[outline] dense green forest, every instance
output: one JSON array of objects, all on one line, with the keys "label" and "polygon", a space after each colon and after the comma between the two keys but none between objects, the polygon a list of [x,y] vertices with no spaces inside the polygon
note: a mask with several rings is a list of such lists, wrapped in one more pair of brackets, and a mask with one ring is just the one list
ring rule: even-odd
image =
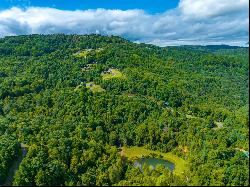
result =
[{"label": "dense green forest", "polygon": [[[249,186],[249,159],[244,152],[249,151],[248,105],[249,81],[249,48],[219,46],[196,46],[158,47],[153,45],[133,43],[119,37],[94,35],[33,35],[0,38],[0,185],[5,183],[13,163],[22,154],[21,144],[27,145],[27,153],[16,171],[11,184],[16,185],[151,185],[232,185]],[[120,153],[121,147],[134,147],[143,147],[147,149],[176,155],[187,163],[188,167],[180,176],[163,167],[157,167],[152,170],[145,165],[143,172]]]}]

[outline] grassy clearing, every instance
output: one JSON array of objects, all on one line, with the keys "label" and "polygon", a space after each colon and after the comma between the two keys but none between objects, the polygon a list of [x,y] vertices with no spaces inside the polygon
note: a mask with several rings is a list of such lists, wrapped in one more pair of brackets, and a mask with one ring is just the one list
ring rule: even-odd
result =
[{"label": "grassy clearing", "polygon": [[191,119],[202,119],[199,117],[195,116],[186,114],[186,118]]},{"label": "grassy clearing", "polygon": [[135,94],[124,92],[123,95],[129,97],[130,98],[138,96]]},{"label": "grassy clearing", "polygon": [[99,85],[94,84],[96,83],[90,82],[88,83],[86,83],[86,88],[88,88],[94,93],[99,92],[103,92],[106,90],[104,89]]},{"label": "grassy clearing", "polygon": [[98,53],[104,50],[104,48],[99,48],[94,51],[97,53]]},{"label": "grassy clearing", "polygon": [[122,79],[126,77],[120,72],[120,71],[116,69],[112,69],[110,68],[107,72],[103,73],[102,72],[102,76],[103,80],[109,80],[114,78],[118,78]]},{"label": "grassy clearing", "polygon": [[221,122],[214,121],[214,123],[217,127],[212,128],[215,130],[217,130],[223,128],[224,124]]},{"label": "grassy clearing", "polygon": [[86,58],[88,54],[89,54],[91,50],[83,50],[85,51],[78,52],[73,55],[80,58],[82,57]]},{"label": "grassy clearing", "polygon": [[73,55],[77,57],[82,57],[86,58],[91,51],[93,51],[97,53],[98,53],[104,50],[103,48],[100,48],[96,49],[86,49],[78,52],[74,54]]},{"label": "grassy clearing", "polygon": [[165,161],[166,160],[167,160],[175,164],[175,166],[174,173],[177,175],[181,175],[186,169],[187,171],[187,163],[186,161],[170,152],[168,153],[161,153],[163,152],[149,150],[142,147],[123,147],[122,150],[121,154],[126,157],[130,160],[134,160],[143,156],[148,156],[151,154],[161,155]]},{"label": "grassy clearing", "polygon": [[84,86],[84,83],[82,81],[81,84],[77,86],[74,90],[75,91],[77,91],[80,87]]}]

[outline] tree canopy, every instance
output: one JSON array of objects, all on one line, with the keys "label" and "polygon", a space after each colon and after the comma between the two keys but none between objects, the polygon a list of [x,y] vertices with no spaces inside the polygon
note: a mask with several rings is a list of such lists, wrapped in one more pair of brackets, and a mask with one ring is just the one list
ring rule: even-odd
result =
[{"label": "tree canopy", "polygon": [[[14,175],[12,185],[131,185],[249,185],[249,159],[239,149],[248,150],[249,132],[248,123],[249,57],[247,48],[220,46],[195,46],[161,47],[145,44],[137,44],[115,36],[87,35],[71,35],[56,34],[52,35],[32,35],[0,38],[0,184],[4,184],[12,163],[21,153],[20,143],[28,144],[28,151]],[[188,172],[178,175],[160,166],[153,170],[147,168],[142,172],[120,154],[119,149],[123,147],[138,146],[165,153],[171,152],[189,163]],[[123,76],[116,76],[108,69],[115,69]],[[109,73],[108,78],[103,79],[103,73]]]}]

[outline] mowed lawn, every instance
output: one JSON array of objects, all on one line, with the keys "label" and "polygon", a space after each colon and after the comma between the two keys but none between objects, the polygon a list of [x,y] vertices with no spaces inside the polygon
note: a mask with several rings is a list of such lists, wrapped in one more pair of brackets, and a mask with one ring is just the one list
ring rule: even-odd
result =
[{"label": "mowed lawn", "polygon": [[161,155],[162,157],[162,159],[167,160],[175,164],[175,167],[174,172],[176,175],[180,175],[188,168],[187,165],[188,165],[186,161],[170,152],[166,153],[158,152],[160,151],[155,151],[143,148],[144,147],[123,147],[122,150],[122,155],[126,157],[130,160],[133,160],[142,156],[148,156],[151,154]]},{"label": "mowed lawn", "polygon": [[115,78],[125,78],[125,77],[119,70],[115,69],[109,69],[109,73],[103,73],[102,76],[103,80],[109,80]]}]

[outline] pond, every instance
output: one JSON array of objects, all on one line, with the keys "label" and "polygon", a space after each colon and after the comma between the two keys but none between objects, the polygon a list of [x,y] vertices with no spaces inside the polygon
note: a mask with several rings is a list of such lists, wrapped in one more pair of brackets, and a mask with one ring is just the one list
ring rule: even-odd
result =
[{"label": "pond", "polygon": [[139,167],[142,172],[142,167],[144,164],[148,165],[152,168],[154,169],[156,166],[157,165],[161,165],[170,170],[171,171],[173,171],[175,167],[175,164],[169,161],[161,159],[155,158],[141,158],[143,159],[139,159],[134,162],[134,166],[137,167]]}]

